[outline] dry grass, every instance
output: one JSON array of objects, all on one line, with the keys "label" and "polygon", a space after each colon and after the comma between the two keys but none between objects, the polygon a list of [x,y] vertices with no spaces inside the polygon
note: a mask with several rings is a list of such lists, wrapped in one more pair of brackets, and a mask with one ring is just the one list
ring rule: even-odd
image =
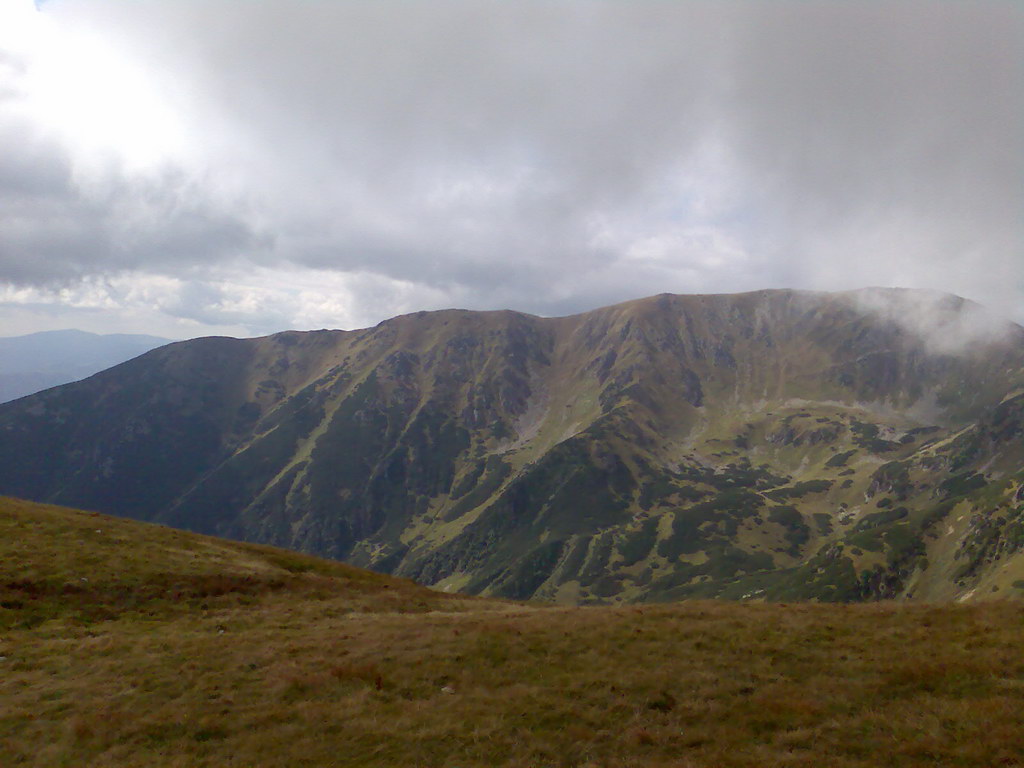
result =
[{"label": "dry grass", "polygon": [[436,593],[410,582],[310,556],[259,545],[234,542],[98,514],[0,497],[0,630],[30,628],[58,618],[81,626],[118,618],[141,619],[187,615],[256,604],[276,594],[283,601],[331,599],[336,609],[364,612],[455,610],[474,599]]},{"label": "dry grass", "polygon": [[[367,583],[309,571],[277,587],[203,598],[163,596],[94,621],[75,608],[79,592],[47,597],[56,608],[43,621],[19,625],[12,615],[0,638],[0,764],[47,766],[438,766],[982,766],[1023,765],[1024,655],[1020,654],[1024,608],[1014,603],[947,606],[867,605],[846,606],[701,603],[623,608],[547,608],[450,599],[374,575]],[[155,536],[181,534],[124,522]]]}]

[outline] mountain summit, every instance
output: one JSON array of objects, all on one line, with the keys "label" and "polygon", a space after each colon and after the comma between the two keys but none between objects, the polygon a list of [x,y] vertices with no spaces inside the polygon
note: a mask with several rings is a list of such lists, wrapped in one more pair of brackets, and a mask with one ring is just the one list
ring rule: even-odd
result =
[{"label": "mountain summit", "polygon": [[88,379],[0,406],[0,493],[99,510],[219,535],[285,546],[416,579],[442,589],[568,602],[666,600],[690,596],[847,600],[902,596],[935,599],[983,597],[1024,583],[1024,328],[994,320],[977,305],[953,296],[890,288],[835,294],[769,290],[735,295],[660,295],[562,318],[456,310],[414,313],[359,331],[286,332],[259,339],[208,338],[168,345]]}]

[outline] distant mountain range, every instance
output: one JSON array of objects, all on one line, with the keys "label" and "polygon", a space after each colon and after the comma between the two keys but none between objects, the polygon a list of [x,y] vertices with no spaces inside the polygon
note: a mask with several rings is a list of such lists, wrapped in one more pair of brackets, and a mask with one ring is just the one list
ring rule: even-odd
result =
[{"label": "distant mountain range", "polygon": [[76,330],[58,330],[35,333],[21,336],[0,338],[0,402],[10,401],[42,390],[84,378],[167,343],[171,340],[151,336],[123,334],[102,335]]},{"label": "distant mountain range", "polygon": [[259,339],[206,338],[164,346],[88,379],[0,406],[0,493],[109,512],[203,532],[294,548],[415,579],[440,589],[573,603],[671,600],[689,597],[850,600],[898,597],[934,600],[977,599],[1017,593],[1024,579],[1024,328],[991,319],[979,306],[953,296],[878,289],[836,294],[782,291],[700,296],[661,295],[562,318],[455,310],[405,315],[359,331],[286,332]]}]

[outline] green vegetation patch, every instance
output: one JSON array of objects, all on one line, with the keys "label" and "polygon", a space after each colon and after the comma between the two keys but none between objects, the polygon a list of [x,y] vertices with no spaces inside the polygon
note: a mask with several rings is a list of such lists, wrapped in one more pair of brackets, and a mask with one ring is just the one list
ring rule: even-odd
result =
[{"label": "green vegetation patch", "polygon": [[827,536],[833,532],[833,526],[832,517],[828,514],[819,512],[812,515],[814,521],[820,535]]},{"label": "green vegetation patch", "polygon": [[855,449],[849,451],[838,453],[829,458],[829,459],[825,464],[826,467],[833,468],[838,468],[845,467],[850,458],[857,454],[857,450]]},{"label": "green vegetation patch", "polygon": [[711,499],[674,512],[671,535],[658,544],[658,554],[670,560],[705,549],[709,543],[735,537],[741,521],[754,516],[765,504],[760,494],[744,488],[733,488],[721,492]]},{"label": "green vegetation patch", "polygon": [[903,446],[899,441],[889,441],[879,437],[880,429],[878,425],[862,422],[853,418],[850,424],[850,428],[854,436],[854,441],[859,447],[876,454],[895,451]]},{"label": "green vegetation patch", "polygon": [[882,465],[872,474],[869,487],[869,494],[882,493],[891,493],[902,501],[907,497],[912,487],[907,462],[893,461]]},{"label": "green vegetation patch", "polygon": [[444,514],[445,521],[455,520],[490,500],[499,489],[511,472],[511,466],[495,454],[484,460],[478,461],[473,470],[464,477],[453,494],[456,503],[452,503]]},{"label": "green vegetation patch", "polygon": [[801,498],[809,494],[826,492],[831,489],[834,481],[825,479],[816,479],[797,483],[790,487],[776,489],[765,493],[765,496],[771,500],[779,502],[795,498]]},{"label": "green vegetation patch", "polygon": [[629,567],[639,562],[648,556],[653,548],[657,538],[658,530],[658,519],[653,518],[643,521],[638,530],[628,532],[618,546],[618,550],[622,558],[622,566]]},{"label": "green vegetation patch", "polygon": [[897,521],[905,519],[908,515],[908,511],[906,507],[899,507],[888,509],[866,515],[859,520],[854,529],[855,530],[866,530],[876,528]]},{"label": "green vegetation patch", "polygon": [[767,596],[773,600],[817,600],[825,602],[849,602],[859,600],[861,596],[857,573],[852,560],[844,554],[842,548],[835,545],[829,545],[804,565],[794,569],[767,590]]},{"label": "green vegetation patch", "polygon": [[559,540],[552,540],[545,543],[527,553],[514,564],[506,575],[495,580],[495,586],[491,588],[494,596],[515,599],[524,599],[530,597],[548,579],[564,552],[566,542]]},{"label": "green vegetation patch", "polygon": [[965,496],[977,490],[984,488],[988,483],[984,475],[970,471],[968,471],[949,478],[941,483],[940,488],[946,498],[960,497]]},{"label": "green vegetation patch", "polygon": [[782,526],[785,530],[785,539],[790,545],[789,553],[794,556],[798,556],[802,547],[810,539],[810,529],[801,514],[795,507],[788,505],[772,507],[769,511],[767,520]]}]

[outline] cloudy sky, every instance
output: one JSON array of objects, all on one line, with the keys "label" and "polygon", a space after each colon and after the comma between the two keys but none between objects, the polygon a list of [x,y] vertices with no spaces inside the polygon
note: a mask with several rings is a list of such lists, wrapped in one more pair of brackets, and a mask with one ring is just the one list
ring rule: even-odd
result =
[{"label": "cloudy sky", "polygon": [[787,2],[388,0],[337,2],[210,0],[0,0],[0,336],[64,327],[185,337],[217,333],[251,336],[288,328],[359,328],[399,313],[454,306],[560,315],[658,292],[731,292],[770,287],[838,289],[875,285],[933,288],[971,297],[1024,322],[1024,5],[1009,1]]}]

